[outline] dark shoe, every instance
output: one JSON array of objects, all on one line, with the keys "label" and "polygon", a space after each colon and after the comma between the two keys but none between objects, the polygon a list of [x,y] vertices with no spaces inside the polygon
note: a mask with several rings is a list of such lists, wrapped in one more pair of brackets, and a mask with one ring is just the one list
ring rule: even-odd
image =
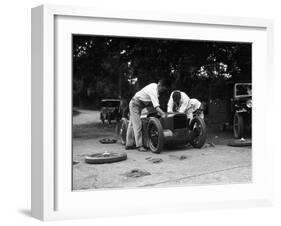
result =
[{"label": "dark shoe", "polygon": [[148,152],[148,149],[147,149],[143,147],[139,147],[138,150],[138,151],[143,152]]},{"label": "dark shoe", "polygon": [[125,146],[125,149],[128,150],[132,150],[138,148],[135,146]]}]

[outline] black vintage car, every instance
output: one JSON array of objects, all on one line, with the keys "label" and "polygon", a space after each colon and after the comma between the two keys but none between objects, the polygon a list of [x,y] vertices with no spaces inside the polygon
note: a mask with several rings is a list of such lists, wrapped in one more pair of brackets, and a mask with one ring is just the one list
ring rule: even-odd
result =
[{"label": "black vintage car", "polygon": [[[185,114],[181,113],[167,113],[166,117],[162,118],[155,112],[146,112],[141,115],[142,125],[143,139],[143,143],[145,147],[150,149],[154,153],[159,153],[163,150],[164,146],[178,146],[185,145],[189,143],[196,148],[201,148],[204,144],[206,140],[206,126],[204,120],[199,117],[195,116],[190,123]],[[128,125],[128,120],[125,118],[123,118],[119,129],[117,129],[117,134],[121,141],[121,143],[126,144],[126,136]]]},{"label": "black vintage car", "polygon": [[234,137],[236,138],[240,138],[244,137],[246,131],[250,129],[252,124],[252,84],[250,83],[235,83],[234,86],[234,94],[232,99],[231,100],[231,109],[233,117],[233,127]]},{"label": "black vintage car", "polygon": [[120,99],[102,99],[100,106],[101,104],[100,120],[104,123],[106,119],[109,123],[110,124],[112,120],[114,120],[118,121],[121,119],[122,115],[120,109]]}]

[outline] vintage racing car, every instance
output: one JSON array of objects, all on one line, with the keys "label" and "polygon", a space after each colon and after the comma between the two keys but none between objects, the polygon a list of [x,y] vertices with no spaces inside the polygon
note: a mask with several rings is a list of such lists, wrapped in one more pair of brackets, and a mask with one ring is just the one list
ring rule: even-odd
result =
[{"label": "vintage racing car", "polygon": [[[141,114],[143,141],[144,146],[149,149],[154,153],[159,153],[163,150],[164,146],[178,146],[185,145],[189,143],[196,148],[201,148],[204,144],[206,140],[206,126],[204,120],[196,115],[190,122],[185,113],[167,113],[166,117],[162,118],[155,112],[147,112]],[[124,118],[120,121],[120,126],[116,129],[117,135],[120,140],[122,144],[126,144],[126,136],[128,125],[128,119]]]}]

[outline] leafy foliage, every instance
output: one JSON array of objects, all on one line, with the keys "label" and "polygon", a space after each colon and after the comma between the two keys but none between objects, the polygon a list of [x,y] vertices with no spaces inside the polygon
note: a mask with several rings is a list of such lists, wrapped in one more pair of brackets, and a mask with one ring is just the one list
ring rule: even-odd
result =
[{"label": "leafy foliage", "polygon": [[195,94],[202,99],[208,98],[208,86],[214,83],[230,81],[251,80],[251,44],[247,43],[234,43],[203,41],[177,40],[158,39],[113,37],[73,35],[73,86],[74,104],[80,105],[81,100],[91,102],[93,107],[97,107],[100,99],[107,98],[121,98],[130,99],[136,91],[151,82],[156,82],[161,78],[167,78],[171,80],[172,89],[179,89],[186,92],[190,95]]}]

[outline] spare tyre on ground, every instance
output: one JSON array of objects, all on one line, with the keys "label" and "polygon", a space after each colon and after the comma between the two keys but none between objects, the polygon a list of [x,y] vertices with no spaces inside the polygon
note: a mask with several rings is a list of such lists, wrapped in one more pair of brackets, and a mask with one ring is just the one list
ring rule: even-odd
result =
[{"label": "spare tyre on ground", "polygon": [[235,139],[228,142],[228,146],[237,147],[241,147],[252,146],[252,141],[250,140],[245,139],[241,138],[243,139]]},{"label": "spare tyre on ground", "polygon": [[102,153],[98,153],[87,155],[85,157],[85,162],[91,164],[99,164],[110,163],[122,161],[127,159],[127,154],[125,153],[116,153],[108,152],[104,152]]}]

